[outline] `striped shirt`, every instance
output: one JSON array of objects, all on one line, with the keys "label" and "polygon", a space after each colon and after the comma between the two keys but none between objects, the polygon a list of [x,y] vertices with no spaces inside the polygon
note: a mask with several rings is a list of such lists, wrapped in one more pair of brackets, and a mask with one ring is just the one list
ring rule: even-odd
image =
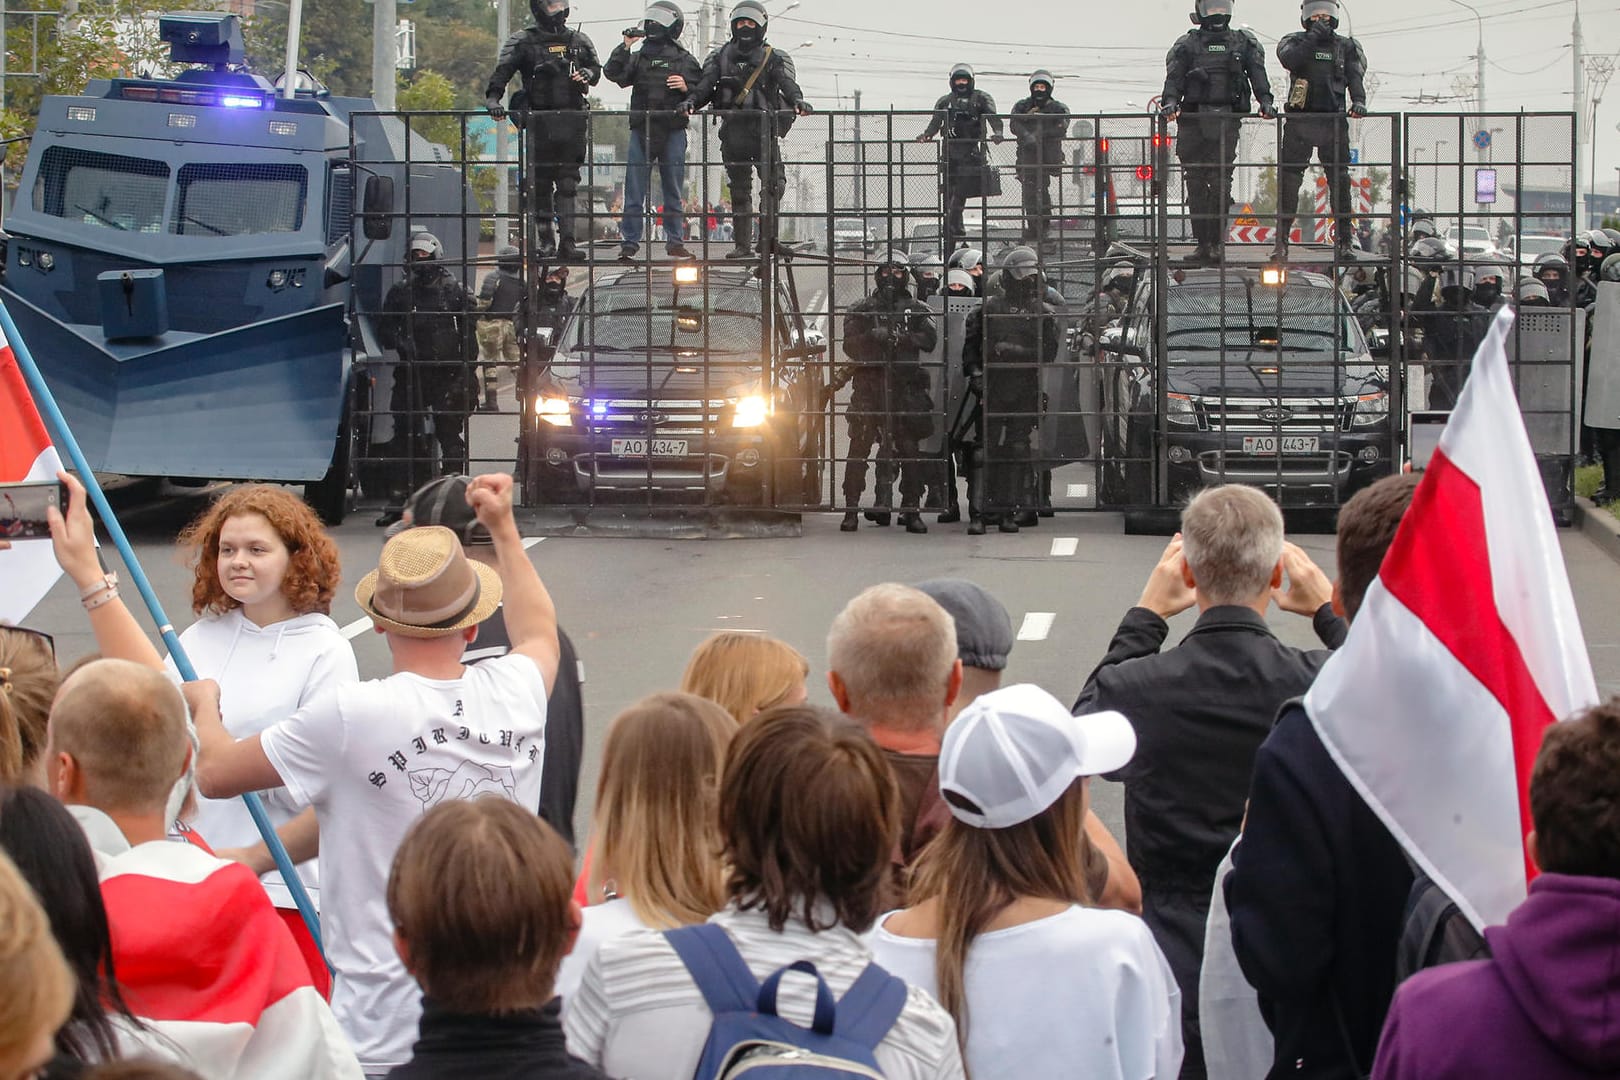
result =
[{"label": "striped shirt", "polygon": [[[713,1018],[683,963],[661,934],[637,931],[602,943],[586,969],[579,991],[568,1006],[565,1027],[569,1051],[620,1080],[689,1080],[696,1070]],[[873,957],[870,949],[856,933],[840,927],[814,934],[797,918],[775,933],[762,912],[727,909],[708,920],[727,930],[752,973],[760,979],[798,960],[811,959],[835,996],[842,997]],[[898,1020],[875,1050],[876,1063],[888,1080],[962,1080],[964,1073],[951,1017],[929,994],[913,987]],[[779,1006],[782,1017],[807,1026],[813,1013],[814,983],[795,971],[782,980]]]}]

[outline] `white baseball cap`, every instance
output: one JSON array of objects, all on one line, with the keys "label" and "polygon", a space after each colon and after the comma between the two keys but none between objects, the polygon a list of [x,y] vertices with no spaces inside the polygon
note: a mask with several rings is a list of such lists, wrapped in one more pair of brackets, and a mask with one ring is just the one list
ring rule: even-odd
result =
[{"label": "white baseball cap", "polygon": [[1128,720],[1119,712],[1105,711],[1076,717],[1051,694],[1032,684],[1017,684],[982,695],[963,710],[944,734],[939,766],[940,788],[954,817],[968,825],[991,829],[1005,828],[1032,819],[1050,807],[1078,778],[1106,773],[1124,766],[1134,754],[1137,738]]}]

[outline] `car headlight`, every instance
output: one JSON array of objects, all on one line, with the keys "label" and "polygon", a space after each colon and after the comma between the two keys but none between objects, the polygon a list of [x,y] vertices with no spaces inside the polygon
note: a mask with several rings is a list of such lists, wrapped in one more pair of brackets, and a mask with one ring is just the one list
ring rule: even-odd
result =
[{"label": "car headlight", "polygon": [[572,412],[570,403],[567,398],[547,395],[538,395],[535,400],[535,411],[540,420],[557,427],[572,427]]},{"label": "car headlight", "polygon": [[1166,395],[1167,399],[1167,409],[1166,418],[1169,423],[1195,427],[1198,423],[1198,414],[1197,409],[1190,397],[1182,394],[1171,393]]},{"label": "car headlight", "polygon": [[1368,426],[1379,423],[1387,419],[1389,415],[1389,397],[1387,393],[1379,393],[1361,395],[1357,398],[1353,415],[1353,426]]},{"label": "car headlight", "polygon": [[765,423],[770,414],[770,402],[761,394],[751,394],[738,399],[734,408],[732,425],[739,428],[756,427]]}]

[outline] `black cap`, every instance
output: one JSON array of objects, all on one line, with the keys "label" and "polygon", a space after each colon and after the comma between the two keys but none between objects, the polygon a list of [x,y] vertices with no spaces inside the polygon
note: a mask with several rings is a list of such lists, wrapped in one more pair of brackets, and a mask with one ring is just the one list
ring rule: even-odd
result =
[{"label": "black cap", "polygon": [[465,475],[451,475],[436,479],[422,486],[407,499],[400,520],[388,530],[387,535],[391,536],[415,526],[443,526],[453,531],[464,545],[489,545],[493,542],[487,528],[477,520],[476,515],[467,501],[467,491],[472,479]]},{"label": "black cap", "polygon": [[933,579],[917,584],[916,588],[932,598],[951,615],[956,625],[959,658],[964,666],[994,671],[1004,670],[1014,641],[1013,629],[1008,611],[994,596],[977,584],[963,579]]}]

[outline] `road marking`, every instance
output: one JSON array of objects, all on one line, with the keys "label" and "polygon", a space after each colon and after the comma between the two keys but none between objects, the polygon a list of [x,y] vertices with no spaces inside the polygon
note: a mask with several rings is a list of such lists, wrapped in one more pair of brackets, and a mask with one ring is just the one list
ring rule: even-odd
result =
[{"label": "road marking", "polygon": [[351,640],[370,629],[374,625],[371,617],[367,616],[344,625],[340,631],[345,638]]},{"label": "road marking", "polygon": [[1038,641],[1046,639],[1055,620],[1055,612],[1029,612],[1024,615],[1022,623],[1017,634],[1017,641]]},{"label": "road marking", "polygon": [[1071,498],[1085,498],[1089,496],[1089,485],[1084,483],[1071,483],[1067,485],[1067,495]]},{"label": "road marking", "polygon": [[524,550],[528,550],[545,539],[543,536],[538,536],[534,537],[526,537],[522,538],[522,545]]},{"label": "road marking", "polygon": [[1054,557],[1065,557],[1074,556],[1077,552],[1079,541],[1079,537],[1056,537],[1052,539],[1050,555]]}]

